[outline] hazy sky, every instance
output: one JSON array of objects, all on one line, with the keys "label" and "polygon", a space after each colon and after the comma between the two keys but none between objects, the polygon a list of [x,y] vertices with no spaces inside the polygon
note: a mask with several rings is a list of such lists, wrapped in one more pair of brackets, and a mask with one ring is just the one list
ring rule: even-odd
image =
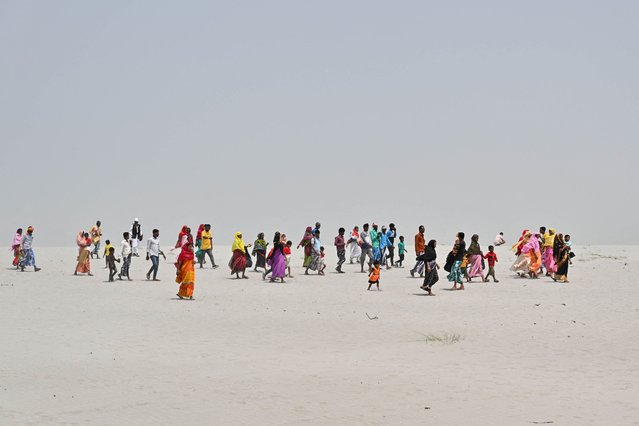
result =
[{"label": "hazy sky", "polygon": [[639,153],[639,1],[453,1],[380,1],[93,2],[79,1],[0,1],[0,186],[3,196],[0,233],[8,245],[16,227],[36,226],[36,245],[72,245],[77,231],[101,218],[106,236],[116,240],[136,215],[147,232],[159,226],[166,244],[173,241],[182,224],[212,223],[217,244],[230,244],[235,230],[242,230],[250,241],[258,231],[282,231],[297,240],[307,224],[322,221],[329,246],[338,226],[395,221],[401,233],[412,237],[418,224],[426,225],[428,236],[449,244],[457,230],[481,234],[484,244],[502,229],[510,242],[523,227],[555,226],[579,243],[638,243],[636,158]]}]

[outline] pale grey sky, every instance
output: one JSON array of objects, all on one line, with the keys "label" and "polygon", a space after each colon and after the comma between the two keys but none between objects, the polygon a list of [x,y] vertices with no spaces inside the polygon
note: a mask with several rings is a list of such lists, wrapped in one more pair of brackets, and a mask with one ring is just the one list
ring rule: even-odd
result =
[{"label": "pale grey sky", "polygon": [[368,1],[172,2],[0,1],[0,188],[4,196],[0,232],[8,245],[16,227],[35,225],[38,245],[73,245],[76,232],[101,218],[106,236],[116,240],[135,216],[140,217],[146,231],[159,226],[166,243],[172,242],[182,224],[212,223],[218,244],[231,244],[233,231],[242,230],[250,241],[260,229],[271,235],[277,228],[297,240],[306,225],[320,219],[326,229],[325,242],[329,245],[339,226],[394,221],[410,241],[419,223],[427,226],[427,235],[449,244],[456,230],[481,234],[484,244],[502,229],[510,241],[525,227],[552,226],[572,234],[577,243],[637,243],[636,213],[639,202],[633,186],[639,175],[634,165],[639,149],[639,3],[632,1],[461,1]]}]

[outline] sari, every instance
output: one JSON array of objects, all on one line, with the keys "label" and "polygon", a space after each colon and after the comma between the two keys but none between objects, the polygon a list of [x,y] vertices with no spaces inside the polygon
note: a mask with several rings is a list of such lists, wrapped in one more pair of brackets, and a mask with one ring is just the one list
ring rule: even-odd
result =
[{"label": "sari", "polygon": [[246,252],[245,245],[242,239],[241,232],[236,232],[234,242],[232,246],[232,251],[233,255],[229,265],[231,269],[231,273],[236,273],[243,272],[246,268],[247,264],[246,257]]},{"label": "sari", "polygon": [[554,247],[556,238],[555,234],[555,230],[551,228],[548,234],[544,236],[544,241],[542,257],[542,262],[548,273],[556,272],[556,268],[554,252]]},{"label": "sari", "polygon": [[176,264],[177,272],[175,281],[180,284],[179,290],[177,296],[181,299],[188,298],[193,299],[195,275],[194,262],[194,253],[190,244],[186,244],[182,249]]},{"label": "sari", "polygon": [[568,282],[568,272],[570,261],[570,247],[566,245],[563,239],[563,235],[559,234],[558,237],[558,241],[555,241],[555,252],[557,255],[556,271],[554,275],[554,279],[561,282]]},{"label": "sari", "polygon": [[195,241],[197,249],[195,253],[195,257],[200,261],[202,256],[203,256],[203,252],[201,251],[202,233],[204,229],[204,224],[200,224],[197,231],[196,237],[196,241]]},{"label": "sari", "polygon": [[304,235],[302,239],[298,245],[298,247],[302,246],[304,249],[304,258],[303,267],[308,267],[311,263],[313,259],[312,256],[311,242],[313,238],[312,227],[307,227]]},{"label": "sari", "polygon": [[514,251],[517,257],[510,270],[519,274],[524,274],[530,272],[530,258],[522,252],[523,247],[527,245],[532,236],[532,235],[528,230],[524,230],[522,234],[517,243],[512,246],[512,251]]},{"label": "sari", "polygon": [[17,232],[16,233],[12,242],[11,248],[12,252],[13,250],[14,258],[12,262],[12,265],[17,267],[19,265],[20,257],[20,253],[21,253],[20,249],[22,238],[22,234]]},{"label": "sari", "polygon": [[529,272],[536,274],[539,270],[541,266],[542,261],[538,239],[534,236],[531,236],[526,244],[522,247],[522,252],[529,262]]},{"label": "sari", "polygon": [[284,278],[286,275],[287,261],[286,256],[283,251],[283,247],[282,243],[277,243],[273,249],[272,256],[269,258],[268,263],[272,271],[270,276],[273,278]]},{"label": "sari", "polygon": [[267,243],[263,238],[255,240],[254,245],[253,253],[256,257],[255,268],[265,268],[266,264],[266,253]]},{"label": "sari", "polygon": [[483,257],[481,253],[481,249],[477,240],[479,238],[475,235],[473,235],[468,251],[470,267],[469,269],[468,276],[471,278],[479,276],[483,278],[483,272],[482,261]]},{"label": "sari", "polygon": [[85,238],[82,230],[78,235],[76,242],[79,248],[79,251],[77,259],[76,272],[79,273],[90,273],[90,252],[89,247],[92,242],[91,238]]}]

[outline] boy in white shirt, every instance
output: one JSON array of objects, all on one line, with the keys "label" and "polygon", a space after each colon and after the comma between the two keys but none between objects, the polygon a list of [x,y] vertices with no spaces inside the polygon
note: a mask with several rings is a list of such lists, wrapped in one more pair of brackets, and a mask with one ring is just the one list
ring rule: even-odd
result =
[{"label": "boy in white shirt", "polygon": [[129,274],[129,270],[131,262],[132,252],[131,248],[131,244],[129,236],[129,232],[123,232],[123,240],[121,243],[121,251],[122,265],[120,274],[118,274],[118,279],[121,281],[123,276],[127,278],[127,280],[131,281]]}]

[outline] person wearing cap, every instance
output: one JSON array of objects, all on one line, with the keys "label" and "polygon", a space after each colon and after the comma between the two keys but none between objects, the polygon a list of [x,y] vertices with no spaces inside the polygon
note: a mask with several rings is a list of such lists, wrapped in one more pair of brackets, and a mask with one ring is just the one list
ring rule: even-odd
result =
[{"label": "person wearing cap", "polygon": [[34,267],[34,271],[37,272],[42,269],[36,266],[35,254],[32,248],[33,242],[33,233],[34,229],[31,225],[27,229],[26,235],[23,236],[20,249],[21,251],[21,259],[19,263],[21,272],[24,272],[25,267],[32,266]]},{"label": "person wearing cap", "polygon": [[139,241],[142,241],[143,236],[141,229],[141,225],[138,218],[135,218],[131,228],[130,236],[131,240],[131,256],[139,257],[137,250]]}]

